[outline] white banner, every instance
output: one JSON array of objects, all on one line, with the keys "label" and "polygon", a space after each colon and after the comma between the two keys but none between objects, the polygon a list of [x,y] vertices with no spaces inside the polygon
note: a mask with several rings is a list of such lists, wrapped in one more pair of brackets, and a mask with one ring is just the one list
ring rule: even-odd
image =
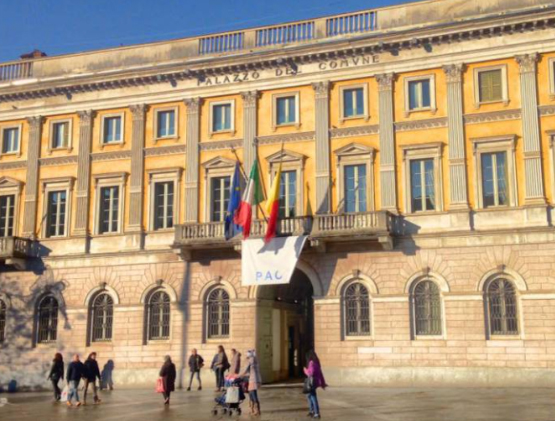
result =
[{"label": "white banner", "polygon": [[278,237],[274,238],[266,245],[262,239],[249,239],[242,242],[242,286],[288,284],[292,276],[307,236],[292,236],[290,237]]}]

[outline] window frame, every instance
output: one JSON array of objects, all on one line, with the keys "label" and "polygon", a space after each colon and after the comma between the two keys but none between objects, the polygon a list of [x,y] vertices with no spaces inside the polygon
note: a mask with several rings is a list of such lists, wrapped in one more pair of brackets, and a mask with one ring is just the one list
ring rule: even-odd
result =
[{"label": "window frame", "polygon": [[[23,126],[20,122],[20,124],[13,124],[5,125],[1,126],[0,131],[0,157],[5,156],[14,156],[19,157],[21,156],[22,142],[22,130]],[[4,141],[5,131],[12,129],[17,129],[18,136],[17,137],[17,141],[18,147],[16,151],[10,152],[4,152]]]},{"label": "window frame", "polygon": [[204,222],[212,222],[216,223],[219,222],[223,223],[223,221],[211,221],[212,211],[212,191],[211,187],[212,183],[212,178],[228,176],[232,180],[236,161],[224,157],[218,156],[202,164],[204,168],[204,195],[205,199],[204,208]]},{"label": "window frame", "polygon": [[[493,210],[513,208],[517,206],[518,194],[518,186],[517,181],[515,152],[516,148],[516,135],[505,135],[501,136],[496,136],[470,139],[473,146],[474,164],[474,186],[475,202],[478,210]],[[507,159],[507,183],[509,198],[509,205],[483,207],[483,201],[482,172],[481,157],[483,153],[496,153],[505,151]]]},{"label": "window frame", "polygon": [[[165,288],[161,287],[150,291],[145,303],[145,307],[146,335],[146,344],[151,343],[156,343],[167,342],[172,339],[172,296]],[[151,319],[152,315],[151,311],[152,303],[151,303],[154,296],[160,293],[167,295],[168,301],[167,305],[168,311],[168,317],[169,321],[168,326],[168,335],[159,337],[151,337],[151,325],[152,327]]]},{"label": "window frame", "polygon": [[19,227],[20,213],[20,206],[21,194],[23,186],[23,182],[14,179],[10,177],[0,177],[0,196],[7,196],[14,195],[14,206],[13,229],[13,236],[17,236]]},{"label": "window frame", "polygon": [[[59,177],[61,178],[46,179],[42,181],[43,210],[42,217],[45,222],[42,225],[41,235],[43,240],[47,240],[61,238],[66,238],[70,236],[71,226],[71,216],[73,196],[74,178],[72,177]],[[56,191],[66,191],[66,211],[64,224],[66,228],[64,235],[52,236],[47,236],[48,225],[47,220],[48,222],[49,193]]]},{"label": "window frame", "polygon": [[[344,341],[355,340],[371,340],[374,336],[374,307],[372,291],[367,284],[360,279],[352,279],[344,284],[341,289],[341,299],[342,329],[342,336]],[[359,284],[366,289],[368,296],[369,328],[370,327],[368,334],[361,334],[360,332],[356,334],[349,334],[347,324],[347,299],[346,294],[348,289],[354,284]]]},{"label": "window frame", "polygon": [[[7,343],[6,338],[8,330],[9,321],[9,304],[7,300],[2,293],[0,295],[0,316],[1,316],[3,312],[3,325],[0,324],[0,347]],[[0,322],[2,321],[2,317],[0,317]]]},{"label": "window frame", "polygon": [[[432,276],[421,276],[412,282],[410,287],[409,298],[411,329],[411,340],[427,340],[446,339],[446,329],[445,306],[445,302],[442,287]],[[431,282],[437,289],[439,300],[440,319],[439,324],[441,328],[441,333],[437,334],[418,334],[417,331],[416,305],[415,298],[416,296],[415,291],[418,285],[425,282]]]},{"label": "window frame", "polygon": [[[62,119],[54,119],[50,120],[49,125],[49,132],[47,149],[47,153],[51,154],[55,151],[64,151],[71,152],[73,149],[73,118],[64,118]],[[54,126],[57,124],[63,124],[68,123],[68,142],[67,146],[63,147],[54,147]]]},{"label": "window frame", "polygon": [[[360,84],[345,85],[339,86],[339,107],[340,123],[343,123],[348,120],[352,120],[363,119],[367,122],[370,118],[369,111],[369,102],[368,83],[358,83]],[[345,116],[344,91],[348,90],[357,89],[361,88],[363,89],[363,114],[354,116]]]},{"label": "window frame", "polygon": [[[236,132],[235,123],[235,99],[230,99],[226,100],[210,101],[209,104],[209,129],[208,131],[210,139],[214,135],[227,133],[233,136]],[[222,130],[214,130],[214,107],[220,105],[230,105],[230,128]]]},{"label": "window frame", "polygon": [[334,151],[336,158],[336,168],[337,186],[336,191],[337,205],[337,212],[342,214],[346,213],[344,200],[345,196],[345,184],[344,180],[345,174],[345,166],[350,165],[365,165],[367,177],[366,186],[367,212],[371,212],[375,210],[374,189],[374,162],[375,150],[369,146],[357,143],[352,143]]},{"label": "window frame", "polygon": [[[171,139],[179,139],[179,106],[169,106],[167,107],[158,107],[154,109],[153,116],[153,130],[154,128],[153,137],[154,143],[162,140]],[[158,134],[158,116],[160,112],[167,112],[172,110],[174,113],[174,135],[160,136]]]},{"label": "window frame", "polygon": [[550,94],[550,98],[553,102],[555,99],[555,57],[552,57],[548,59],[548,65],[549,67],[548,72],[549,78]]},{"label": "window frame", "polygon": [[[506,64],[501,64],[492,66],[478,67],[474,68],[473,74],[474,78],[473,82],[474,84],[474,95],[475,107],[477,110],[480,106],[490,104],[503,103],[506,107],[510,102],[508,90],[508,72]],[[500,100],[488,101],[482,101],[480,97],[480,73],[491,71],[495,70],[501,70],[502,97]]]},{"label": "window frame", "polygon": [[[100,145],[101,149],[107,146],[116,145],[123,145],[125,142],[125,112],[120,112],[103,114],[101,117],[100,138]],[[121,120],[121,140],[114,142],[108,142],[110,143],[105,142],[105,122],[107,118],[113,118],[118,116]]]},{"label": "window frame", "polygon": [[[93,232],[95,236],[101,236],[118,235],[123,232],[126,191],[126,184],[128,173],[124,172],[119,172],[117,173],[110,173],[93,175],[95,188],[95,192],[93,214]],[[118,210],[118,227],[117,231],[100,233],[100,222],[101,190],[104,187],[119,187]]]},{"label": "window frame", "polygon": [[[443,179],[442,156],[444,143],[440,142],[426,144],[406,145],[400,146],[403,158],[402,174],[403,174],[405,192],[404,197],[405,213],[414,215],[429,214],[443,212],[444,208],[443,197]],[[410,165],[413,160],[432,159],[434,167],[434,192],[436,199],[436,209],[430,210],[414,211],[412,208],[412,190]]]},{"label": "window frame", "polygon": [[[301,125],[300,102],[300,91],[293,91],[289,92],[276,93],[272,94],[272,130],[275,131],[279,128],[284,127],[291,127],[293,126],[297,129],[299,129]],[[278,124],[278,109],[277,105],[278,99],[286,98],[289,97],[295,97],[295,121],[286,123]]]},{"label": "window frame", "polygon": [[[232,335],[232,317],[231,294],[223,285],[218,285],[213,287],[208,290],[203,301],[204,309],[204,316],[205,342],[218,341],[226,341],[231,339]],[[210,332],[210,298],[215,292],[220,290],[223,291],[227,296],[227,312],[228,310],[227,328],[228,330],[227,335],[212,336]],[[219,327],[218,330],[221,330],[221,326],[218,324]]]},{"label": "window frame", "polygon": [[[34,337],[35,343],[37,345],[47,345],[56,343],[58,339],[59,329],[58,330],[60,319],[60,302],[54,294],[50,293],[46,293],[38,300],[35,311],[35,331],[36,333]],[[42,304],[47,298],[51,298],[55,300],[57,307],[56,321],[55,334],[56,338],[54,339],[49,338],[48,340],[40,340],[40,310]]]},{"label": "window frame", "polygon": [[[113,341],[114,335],[114,323],[115,307],[116,301],[112,295],[106,290],[101,290],[94,295],[90,301],[89,308],[89,316],[90,324],[89,331],[90,343],[109,343]],[[95,339],[95,302],[102,296],[107,296],[111,301],[111,315],[110,313],[111,321],[110,332],[111,334],[109,338]]]},{"label": "window frame", "polygon": [[307,157],[299,153],[287,150],[283,150],[272,154],[266,157],[266,160],[269,165],[269,173],[270,185],[272,185],[280,164],[281,163],[283,172],[288,171],[292,171],[296,172],[297,183],[296,184],[296,196],[297,198],[295,208],[296,217],[304,216],[304,172],[306,159]]},{"label": "window frame", "polygon": [[[550,171],[551,181],[552,193],[553,197],[552,202],[555,202],[555,130],[549,130],[545,132],[549,139],[549,147],[550,151],[549,155],[550,165]],[[554,59],[554,66],[555,64],[555,57]]]},{"label": "window frame", "polygon": [[[428,74],[426,75],[422,75],[407,77],[404,78],[404,93],[405,113],[405,117],[409,117],[411,114],[425,111],[429,111],[433,114],[437,113],[436,93],[435,74]],[[430,106],[411,109],[410,106],[410,82],[416,82],[423,81],[428,79],[430,87]]]},{"label": "window frame", "polygon": [[[482,288],[484,310],[485,314],[484,317],[486,333],[486,338],[488,341],[503,340],[519,340],[524,338],[524,332],[521,296],[517,283],[512,277],[505,273],[501,272],[502,273],[496,273],[487,279]],[[517,333],[511,334],[496,334],[492,333],[492,325],[489,294],[488,291],[492,283],[499,280],[503,280],[508,282],[513,286],[515,303],[516,308],[515,315],[517,326]]]},{"label": "window frame", "polygon": [[[148,228],[149,232],[172,232],[175,230],[175,226],[180,223],[180,202],[181,181],[183,169],[177,167],[175,168],[148,170],[147,172],[149,179],[149,195],[148,218]],[[173,228],[165,228],[155,229],[155,220],[156,216],[155,205],[155,184],[165,182],[174,182],[173,215]]]}]

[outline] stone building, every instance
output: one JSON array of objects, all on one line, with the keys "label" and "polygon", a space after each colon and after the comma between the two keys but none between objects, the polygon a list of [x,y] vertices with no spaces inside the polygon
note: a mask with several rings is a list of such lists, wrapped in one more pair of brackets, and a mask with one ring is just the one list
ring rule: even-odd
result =
[{"label": "stone building", "polygon": [[[218,344],[244,351],[255,346],[260,356],[266,382],[299,376],[305,350],[315,345],[330,384],[423,385],[554,385],[555,379],[555,233],[552,222],[555,193],[555,7],[552,0],[434,0],[213,35],[52,57],[40,57],[0,64],[0,259],[0,385],[15,379],[22,387],[44,384],[44,372],[53,354],[98,351],[101,365],[112,359],[116,383],[153,383],[164,354],[171,354],[181,369],[194,346],[209,362]],[[247,287],[241,283],[240,237],[225,242],[223,229],[230,179],[237,159],[247,172],[256,157],[267,190],[279,164],[283,163],[280,235],[307,234],[309,238],[290,285]],[[266,225],[261,212],[253,225],[254,236],[263,235]]]}]

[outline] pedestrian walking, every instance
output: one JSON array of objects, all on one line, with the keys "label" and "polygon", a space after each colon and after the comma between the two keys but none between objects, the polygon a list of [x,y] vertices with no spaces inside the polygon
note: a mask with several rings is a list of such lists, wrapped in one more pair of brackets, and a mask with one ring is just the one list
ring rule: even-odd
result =
[{"label": "pedestrian walking", "polygon": [[192,351],[188,361],[190,372],[190,379],[187,391],[190,391],[192,384],[194,376],[196,375],[198,383],[198,391],[202,390],[202,386],[200,373],[201,369],[204,365],[204,359],[197,353],[197,349],[192,349]]},{"label": "pedestrian walking", "polygon": [[247,351],[247,359],[248,365],[241,377],[248,376],[248,382],[249,406],[250,407],[251,415],[258,416],[261,414],[259,397],[258,396],[258,389],[261,387],[262,383],[258,358],[254,349]]},{"label": "pedestrian walking", "polygon": [[305,383],[303,392],[307,394],[307,398],[309,405],[309,417],[317,418],[321,418],[317,394],[317,389],[320,388],[324,389],[327,387],[321,367],[320,362],[316,354],[312,349],[306,354],[307,367],[304,368],[304,372],[307,377]]},{"label": "pedestrian walking", "polygon": [[164,359],[164,363],[160,371],[159,375],[162,379],[164,390],[163,395],[165,400],[164,402],[165,406],[170,404],[170,394],[175,390],[176,372],[176,368],[169,355],[166,355]]},{"label": "pedestrian walking", "polygon": [[241,366],[241,353],[239,353],[236,349],[232,349],[231,352],[231,356],[232,356],[230,365],[229,374],[239,375]]},{"label": "pedestrian walking", "polygon": [[218,345],[218,351],[213,360],[211,368],[215,373],[216,379],[216,392],[220,392],[224,387],[224,373],[228,370],[230,366],[228,358],[222,345]]},{"label": "pedestrian walking", "polygon": [[81,362],[78,353],[73,356],[72,362],[68,365],[66,378],[69,387],[69,391],[67,401],[67,406],[70,407],[72,406],[72,399],[75,398],[77,408],[81,405],[79,398],[78,391],[79,384],[81,379],[85,373],[85,365]]},{"label": "pedestrian walking", "polygon": [[96,361],[97,353],[93,351],[88,357],[84,364],[85,368],[84,385],[84,397],[83,404],[86,405],[89,386],[90,384],[92,387],[93,395],[93,399],[95,404],[99,403],[102,401],[98,398],[96,379],[98,378],[100,384],[101,378],[98,362]]},{"label": "pedestrian walking", "polygon": [[51,381],[53,389],[55,401],[60,401],[61,397],[61,391],[58,385],[59,381],[64,378],[64,364],[63,357],[60,353],[56,353],[52,362],[48,378]]}]

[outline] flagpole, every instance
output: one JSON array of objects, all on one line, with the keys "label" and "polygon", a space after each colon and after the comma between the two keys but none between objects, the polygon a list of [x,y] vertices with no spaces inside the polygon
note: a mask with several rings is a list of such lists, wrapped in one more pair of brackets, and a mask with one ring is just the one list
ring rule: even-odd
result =
[{"label": "flagpole", "polygon": [[[257,210],[259,210],[262,214],[265,222],[268,223],[268,219],[265,213],[263,207],[259,204],[261,203],[257,203]],[[259,174],[262,174],[260,170],[260,161],[258,158],[258,148],[256,148],[256,160],[257,164],[259,167]],[[265,187],[265,183],[261,182],[262,187],[265,200],[267,200],[267,195]]]},{"label": "flagpole", "polygon": [[248,177],[238,156],[236,151],[234,147],[232,145],[231,150],[236,157],[236,161],[239,163],[239,167],[242,174],[244,178],[248,181]]}]

